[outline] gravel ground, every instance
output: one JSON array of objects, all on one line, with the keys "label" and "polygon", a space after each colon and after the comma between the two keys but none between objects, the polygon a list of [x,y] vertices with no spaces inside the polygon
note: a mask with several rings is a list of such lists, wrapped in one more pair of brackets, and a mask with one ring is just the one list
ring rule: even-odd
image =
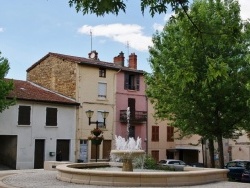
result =
[{"label": "gravel ground", "polygon": [[[65,187],[70,188],[103,188],[109,188],[109,186],[104,186],[84,185],[76,184],[63,182],[56,179],[56,171],[36,170],[17,170],[15,171],[5,171],[6,175],[11,172],[15,173],[17,174],[10,175],[2,178],[3,183],[0,187],[5,187],[12,188],[10,187],[21,188],[61,188]],[[188,186],[184,186],[184,188],[238,188],[249,188],[250,184],[248,183],[232,182],[219,182],[217,183],[208,184],[204,185]],[[4,171],[0,171],[0,177],[3,176]],[[5,185],[3,184],[7,185],[9,186],[3,186]]]}]

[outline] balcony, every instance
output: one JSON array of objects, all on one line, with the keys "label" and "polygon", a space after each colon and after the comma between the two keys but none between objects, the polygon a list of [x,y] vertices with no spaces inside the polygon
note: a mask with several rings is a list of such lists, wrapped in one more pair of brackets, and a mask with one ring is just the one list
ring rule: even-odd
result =
[{"label": "balcony", "polygon": [[[145,111],[135,111],[133,114],[131,111],[130,118],[130,122],[133,123],[142,123],[147,121],[147,112]],[[127,110],[120,110],[120,122],[125,123],[127,123]]]}]

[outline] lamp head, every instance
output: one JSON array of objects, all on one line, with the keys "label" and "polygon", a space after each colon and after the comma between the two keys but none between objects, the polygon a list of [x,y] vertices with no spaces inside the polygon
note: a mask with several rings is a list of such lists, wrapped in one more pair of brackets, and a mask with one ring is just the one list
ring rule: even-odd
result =
[{"label": "lamp head", "polygon": [[103,118],[106,119],[108,117],[109,113],[110,112],[104,111],[102,112],[101,113]]},{"label": "lamp head", "polygon": [[86,114],[88,118],[91,118],[93,115],[94,111],[90,110],[86,111]]}]

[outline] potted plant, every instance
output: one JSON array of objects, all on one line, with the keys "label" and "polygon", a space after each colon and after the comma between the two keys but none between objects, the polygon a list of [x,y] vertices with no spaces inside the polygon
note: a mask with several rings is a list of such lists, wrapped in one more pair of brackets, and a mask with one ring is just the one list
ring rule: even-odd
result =
[{"label": "potted plant", "polygon": [[88,140],[91,140],[92,144],[96,145],[100,145],[102,141],[104,138],[102,134],[103,134],[103,131],[98,128],[94,128],[96,129],[91,130],[91,134],[88,138]]},{"label": "potted plant", "polygon": [[93,128],[95,129],[91,130],[91,134],[96,135],[94,136],[98,136],[102,134],[104,132],[98,128]]}]

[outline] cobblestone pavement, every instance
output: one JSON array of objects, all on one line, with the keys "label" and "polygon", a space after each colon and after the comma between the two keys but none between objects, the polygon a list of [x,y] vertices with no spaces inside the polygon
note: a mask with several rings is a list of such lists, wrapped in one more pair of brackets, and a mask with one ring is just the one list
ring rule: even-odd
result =
[{"label": "cobblestone pavement", "polygon": [[[63,182],[56,179],[56,171],[36,170],[7,170],[3,171],[0,171],[0,187],[3,188],[61,188],[65,187],[70,188],[109,188],[109,186],[105,186],[83,185]],[[249,188],[250,184],[248,183],[234,182],[219,182],[217,183],[213,183],[204,185],[188,186],[182,186],[185,188],[240,188]]]}]

